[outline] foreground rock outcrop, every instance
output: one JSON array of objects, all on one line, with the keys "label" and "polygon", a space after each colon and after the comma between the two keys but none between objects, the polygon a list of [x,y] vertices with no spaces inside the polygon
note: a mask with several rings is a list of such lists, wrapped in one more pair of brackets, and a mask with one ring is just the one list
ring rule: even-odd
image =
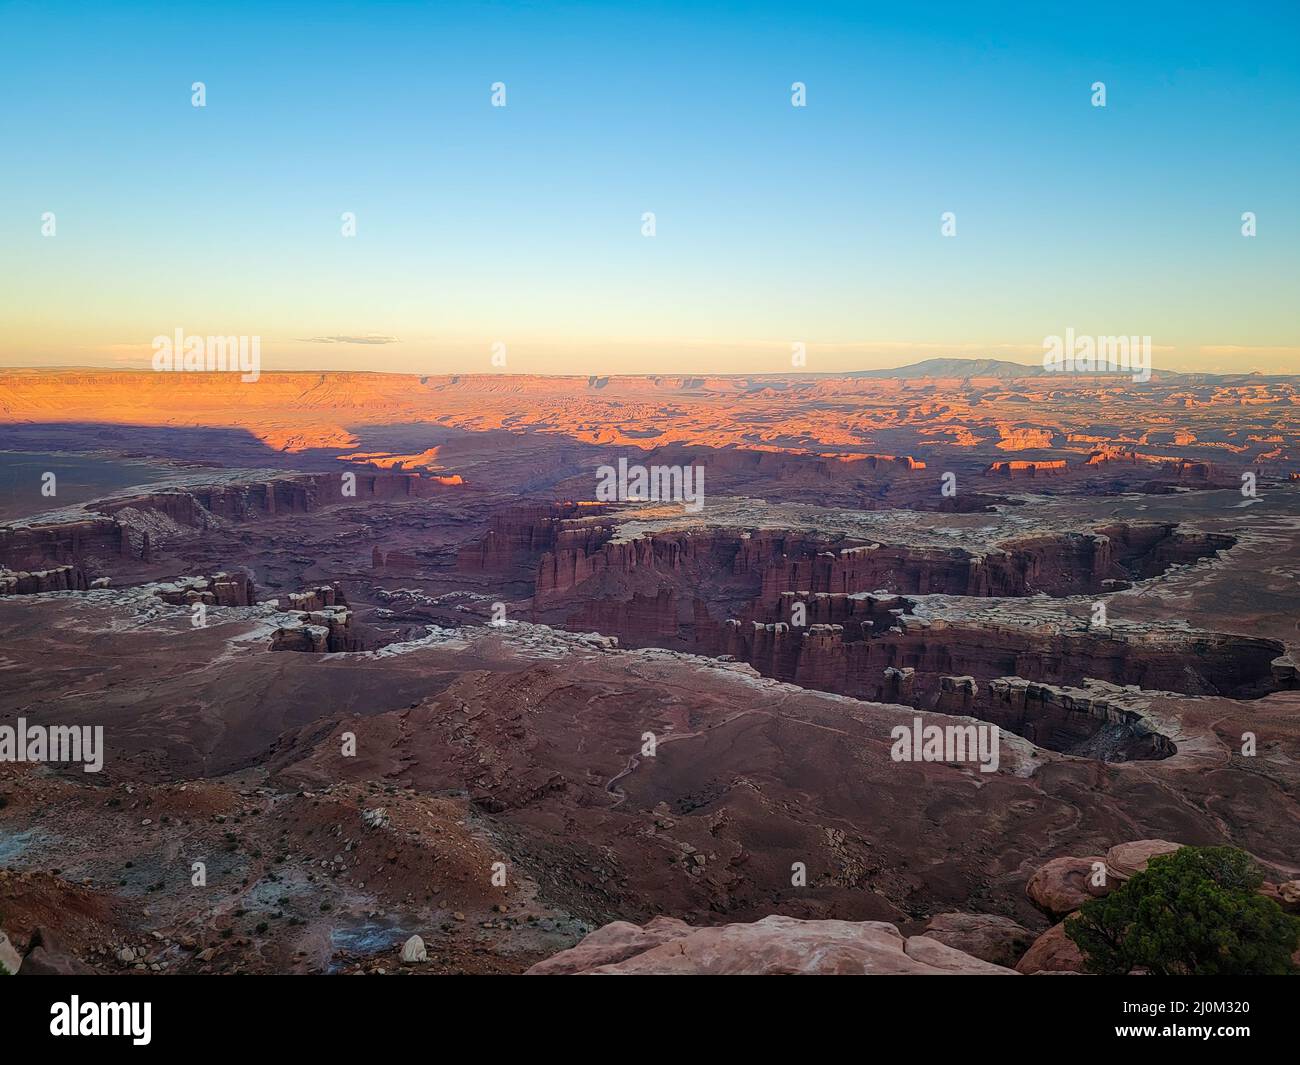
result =
[{"label": "foreground rock outcrop", "polygon": [[937,915],[928,922],[924,931],[924,936],[992,964],[1012,968],[1035,941],[1034,933],[1010,918],[989,914],[971,914],[958,912]]},{"label": "foreground rock outcrop", "polygon": [[575,947],[528,969],[530,975],[706,974],[720,975],[1016,975],[1012,969],[989,963],[928,936],[904,937],[894,924],[876,921],[803,920],[775,914],[756,922],[695,929],[674,919],[656,918],[642,928],[620,921],[597,930]]},{"label": "foreground rock outcrop", "polygon": [[1027,975],[1042,973],[1084,973],[1084,959],[1082,953],[1066,932],[1066,921],[1062,921],[1040,936],[1016,965],[1017,972]]},{"label": "foreground rock outcrop", "polygon": [[[1112,846],[1104,858],[1059,857],[1038,868],[1025,887],[1030,900],[1058,921],[1039,935],[1008,917],[990,914],[951,912],[931,917],[922,935],[905,937],[894,924],[880,921],[803,920],[775,914],[756,922],[697,928],[675,918],[659,916],[642,926],[620,921],[603,926],[571,948],[533,966],[528,975],[710,974],[715,975],[926,975],[1084,973],[1084,955],[1065,932],[1072,913],[1089,900],[1105,894],[1119,883],[1143,870],[1151,858],[1179,849],[1179,844],[1151,838]],[[1289,882],[1273,890],[1293,892]],[[1115,878],[1097,878],[1099,868]]]}]

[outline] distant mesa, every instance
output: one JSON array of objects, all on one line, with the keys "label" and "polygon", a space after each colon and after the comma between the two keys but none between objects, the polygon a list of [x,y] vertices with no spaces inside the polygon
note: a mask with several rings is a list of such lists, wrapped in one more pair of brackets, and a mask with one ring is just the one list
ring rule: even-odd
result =
[{"label": "distant mesa", "polygon": [[900,367],[847,373],[841,376],[856,378],[920,379],[929,378],[989,378],[1008,380],[1041,376],[1047,373],[1041,365],[1023,364],[991,358],[963,358],[937,357]]},{"label": "distant mesa", "polygon": [[1063,460],[1052,460],[1034,461],[1014,460],[1012,461],[998,461],[991,464],[985,471],[987,476],[1004,477],[1013,479],[1032,478],[1065,474],[1068,464]]}]

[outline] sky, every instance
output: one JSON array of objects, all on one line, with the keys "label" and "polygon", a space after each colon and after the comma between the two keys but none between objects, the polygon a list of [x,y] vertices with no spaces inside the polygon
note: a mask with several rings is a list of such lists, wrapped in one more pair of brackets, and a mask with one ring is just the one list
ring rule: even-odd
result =
[{"label": "sky", "polygon": [[[155,335],[258,335],[264,368],[527,373],[783,373],[800,343],[808,372],[879,368],[937,356],[990,356],[1040,364],[1048,335],[1150,335],[1157,367],[1218,372],[1300,372],[1300,4],[1046,4],[558,3],[67,4],[0,1],[0,366],[148,366]],[[806,107],[791,106],[793,83],[806,85]],[[1242,213],[1255,214],[1256,236],[1242,236]],[[492,85],[504,83],[506,107],[492,106]],[[192,106],[193,83],[204,83],[205,107]],[[1105,83],[1106,107],[1094,107],[1094,82]],[[955,236],[940,233],[945,211],[955,216]],[[344,212],[355,215],[356,236],[343,236]]]}]

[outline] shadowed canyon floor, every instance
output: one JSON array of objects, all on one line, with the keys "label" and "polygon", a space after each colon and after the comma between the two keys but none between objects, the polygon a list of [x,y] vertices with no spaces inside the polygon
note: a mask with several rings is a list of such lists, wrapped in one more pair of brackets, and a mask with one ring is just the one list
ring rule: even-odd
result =
[{"label": "shadowed canyon floor", "polygon": [[[1006,921],[1022,948],[1061,916],[1025,891],[1038,870],[1061,856],[1103,855],[1126,840],[1238,845],[1256,856],[1276,883],[1300,878],[1300,685],[1295,672],[1300,546],[1300,426],[1294,379],[1163,376],[1151,381],[817,377],[567,379],[273,373],[245,385],[237,377],[25,371],[0,375],[0,726],[103,726],[103,766],[0,761],[0,924],[20,952],[53,939],[64,962],[105,971],[524,972],[613,921],[642,949],[690,934],[706,969],[720,940],[768,951],[773,927],[801,942],[811,921],[884,923],[836,930],[850,952],[905,971],[977,971],[986,962],[944,954],[945,923]],[[917,719],[942,726],[998,725],[1000,758],[993,772],[967,760],[895,761],[893,730]],[[620,461],[704,469],[703,504],[598,500],[598,468]],[[429,960],[401,966],[398,953],[416,934]]]}]

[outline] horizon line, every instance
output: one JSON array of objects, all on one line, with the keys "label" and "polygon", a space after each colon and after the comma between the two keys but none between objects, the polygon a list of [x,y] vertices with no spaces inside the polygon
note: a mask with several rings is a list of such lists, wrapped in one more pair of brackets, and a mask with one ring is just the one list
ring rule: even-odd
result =
[{"label": "horizon line", "polygon": [[[536,378],[552,380],[620,380],[689,379],[700,378],[746,380],[758,378],[783,379],[833,379],[868,376],[888,380],[891,374],[913,370],[932,362],[965,363],[992,363],[1028,371],[1026,376],[1044,377],[1057,382],[1090,378],[1124,379],[1127,371],[1101,370],[1088,372],[1050,373],[1040,364],[1029,364],[994,358],[937,357],[892,367],[823,371],[809,370],[734,372],[690,371],[627,373],[553,373],[537,371],[453,371],[427,372],[373,369],[315,368],[259,370],[259,377],[296,375],[373,376],[450,379],[455,378]],[[76,364],[37,366],[1,366],[0,376],[12,374],[54,374],[77,372],[112,375],[157,375],[161,372],[145,367],[119,367]],[[1300,370],[1267,372],[1259,369],[1219,371],[1201,370],[1182,371],[1151,367],[1152,376],[1194,378],[1229,377],[1300,378]],[[203,369],[170,374],[166,376],[238,377],[238,370]],[[973,372],[966,377],[999,379],[1000,374]],[[943,379],[963,375],[937,372],[932,379]]]}]

